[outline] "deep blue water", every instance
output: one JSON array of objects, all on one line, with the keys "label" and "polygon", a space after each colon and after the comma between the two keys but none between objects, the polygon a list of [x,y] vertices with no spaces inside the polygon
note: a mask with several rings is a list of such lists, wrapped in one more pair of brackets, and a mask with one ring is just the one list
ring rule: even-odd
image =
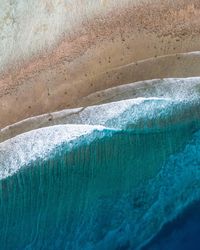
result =
[{"label": "deep blue water", "polygon": [[178,217],[171,222],[165,225],[163,228],[153,240],[142,249],[144,250],[169,250],[167,249],[174,250],[196,250],[200,248],[200,201],[196,201],[196,202],[183,211]]}]

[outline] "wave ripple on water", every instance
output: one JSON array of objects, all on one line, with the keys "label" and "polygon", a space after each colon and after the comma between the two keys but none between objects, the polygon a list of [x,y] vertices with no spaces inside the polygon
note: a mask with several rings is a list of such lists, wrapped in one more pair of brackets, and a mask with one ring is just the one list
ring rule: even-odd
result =
[{"label": "wave ripple on water", "polygon": [[200,198],[200,125],[199,92],[200,82],[199,78],[179,80],[174,79],[168,80],[156,85],[156,93],[153,85],[147,88],[145,95],[134,98],[86,108],[78,115],[68,117],[68,125],[59,125],[35,130],[17,136],[0,144],[0,226],[0,241],[3,249],[137,249],[149,242],[161,229],[163,225],[177,217],[187,207]]}]

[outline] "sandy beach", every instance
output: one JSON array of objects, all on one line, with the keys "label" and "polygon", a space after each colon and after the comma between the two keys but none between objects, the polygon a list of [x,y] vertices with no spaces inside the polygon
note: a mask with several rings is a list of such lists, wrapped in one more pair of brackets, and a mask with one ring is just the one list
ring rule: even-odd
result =
[{"label": "sandy beach", "polygon": [[14,250],[19,249],[42,250],[101,250],[144,249],[196,250],[200,244],[200,47],[200,0],[19,0],[0,0],[0,206],[0,250]]},{"label": "sandy beach", "polygon": [[[118,7],[111,4],[106,8],[106,1],[102,3],[104,7],[90,15],[88,11],[86,16],[83,15],[70,32],[65,32],[64,28],[60,29],[60,34],[55,42],[33,55],[31,54],[23,58],[23,54],[18,54],[18,59],[1,62],[0,87],[0,128],[4,127],[29,117],[83,105],[91,105],[85,101],[87,96],[95,92],[115,86],[126,83],[155,78],[198,76],[200,72],[200,62],[198,53],[187,56],[178,54],[200,50],[200,37],[199,2],[185,0],[172,4],[171,0],[164,3],[159,1],[147,2],[128,1]],[[19,30],[23,35],[24,29]],[[161,57],[165,55],[171,55],[168,57]],[[98,10],[98,2],[95,8]]]}]

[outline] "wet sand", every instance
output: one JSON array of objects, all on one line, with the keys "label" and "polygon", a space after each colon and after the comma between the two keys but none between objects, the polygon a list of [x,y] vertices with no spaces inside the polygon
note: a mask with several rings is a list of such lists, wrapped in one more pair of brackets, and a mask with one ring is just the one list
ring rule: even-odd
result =
[{"label": "wet sand", "polygon": [[[86,98],[87,96],[98,91],[126,83],[155,78],[196,76],[200,75],[200,61],[198,53],[187,56],[178,54],[193,51],[200,51],[200,5],[199,1],[182,0],[177,3],[170,0],[163,3],[159,1],[146,2],[129,1],[118,8],[113,5],[107,12],[103,10],[94,16],[83,17],[80,23],[69,33],[65,33],[52,46],[35,55],[22,60],[12,61],[3,68],[0,75],[0,128],[4,127],[29,117],[80,106],[90,105],[99,101]],[[166,58],[160,56],[164,55],[172,55]]]}]

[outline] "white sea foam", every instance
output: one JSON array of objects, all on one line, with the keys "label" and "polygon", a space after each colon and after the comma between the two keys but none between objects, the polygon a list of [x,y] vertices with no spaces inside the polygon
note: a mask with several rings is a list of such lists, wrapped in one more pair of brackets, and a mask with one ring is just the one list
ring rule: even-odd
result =
[{"label": "white sea foam", "polygon": [[14,174],[21,168],[28,165],[31,162],[39,158],[44,159],[49,156],[52,151],[64,143],[68,143],[69,147],[75,146],[74,141],[79,138],[89,135],[96,130],[101,131],[106,128],[102,126],[78,125],[57,125],[59,126],[54,126],[35,130],[19,135],[4,142],[0,144],[0,180]]},{"label": "white sea foam", "polygon": [[[174,99],[167,97],[158,97],[141,97],[88,107],[84,109],[80,109],[76,114],[72,112],[69,116],[65,117],[63,122],[68,125],[58,125],[34,130],[17,136],[1,143],[0,144],[0,178],[4,178],[14,173],[24,166],[38,158],[44,158],[48,156],[53,149],[65,142],[69,144],[77,138],[91,134],[95,130],[101,130],[105,129],[116,130],[123,130],[128,128],[134,131],[134,129],[140,129],[143,133],[146,128],[148,132],[150,129],[167,127],[169,123],[173,123],[180,122],[182,118],[189,121],[192,118],[198,119],[198,111],[196,117],[192,113],[188,115],[187,119],[184,118],[185,112],[184,114],[185,107],[183,106],[185,99]],[[186,102],[186,108],[189,104],[190,100]],[[179,110],[181,115],[178,117]],[[148,121],[151,121],[149,126]],[[157,121],[157,123],[151,123],[153,122]]]},{"label": "white sea foam", "polygon": [[[181,106],[182,104],[199,106],[200,98],[200,77],[192,77],[188,78],[177,78],[157,79],[128,84],[108,89],[103,92],[103,95],[108,103],[73,109],[68,109],[57,112],[42,115],[30,118],[4,128],[0,132],[0,141],[2,141],[24,132],[42,127],[61,124],[85,124],[109,126],[117,128],[124,128],[127,119],[131,116],[131,122],[136,124],[140,119],[158,119],[160,113],[160,116],[170,114],[164,111],[172,111],[175,106]],[[122,121],[115,122],[119,117],[123,117]],[[124,113],[126,113],[127,118],[125,120]],[[128,113],[130,109],[130,116]]]},{"label": "white sea foam", "polygon": [[[124,125],[119,122],[111,125],[110,122],[111,121],[119,117],[125,112],[134,109],[136,109],[138,106],[141,107],[146,103],[147,103],[151,104],[156,103],[157,107],[160,103],[162,106],[167,104],[168,105],[171,100],[170,98],[148,97],[140,97],[138,98],[137,98],[125,100],[94,106],[88,107],[84,109],[80,112],[78,116],[73,116],[69,117],[68,122],[72,122],[84,124],[95,124],[104,125],[110,125],[116,128],[120,128]],[[144,113],[140,112],[140,113],[135,114],[135,116],[144,116]],[[123,122],[127,123],[130,118],[131,120],[131,112],[128,118]],[[155,110],[156,106],[155,108],[152,104],[152,110]]]}]

